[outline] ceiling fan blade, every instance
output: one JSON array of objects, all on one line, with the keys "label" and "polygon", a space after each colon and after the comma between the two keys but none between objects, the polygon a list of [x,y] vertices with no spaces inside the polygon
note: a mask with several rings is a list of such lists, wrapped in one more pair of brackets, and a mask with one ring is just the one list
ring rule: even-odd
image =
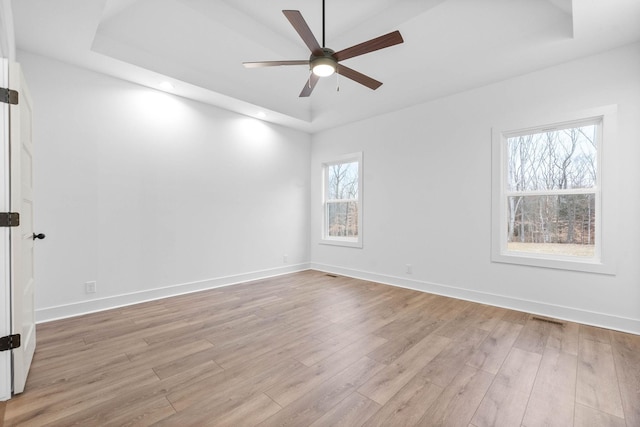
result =
[{"label": "ceiling fan blade", "polygon": [[380,87],[383,83],[352,69],[340,64],[338,67],[338,73],[343,76],[348,78],[369,88],[375,90]]},{"label": "ceiling fan blade", "polygon": [[313,54],[322,54],[322,48],[319,44],[306,22],[299,11],[295,10],[283,10],[283,13],[303,40]]},{"label": "ceiling fan blade", "polygon": [[310,73],[310,77],[308,81],[306,82],[304,87],[299,96],[300,97],[309,97],[315,86],[319,80],[321,78],[316,75],[312,73]]},{"label": "ceiling fan blade", "polygon": [[244,62],[242,63],[245,68],[255,68],[277,66],[300,65],[309,65],[309,60],[286,60],[284,61],[270,61],[248,62]]},{"label": "ceiling fan blade", "polygon": [[395,31],[382,36],[381,36],[337,52],[333,56],[339,61],[340,61],[368,53],[385,48],[402,43],[404,41],[399,31]]}]

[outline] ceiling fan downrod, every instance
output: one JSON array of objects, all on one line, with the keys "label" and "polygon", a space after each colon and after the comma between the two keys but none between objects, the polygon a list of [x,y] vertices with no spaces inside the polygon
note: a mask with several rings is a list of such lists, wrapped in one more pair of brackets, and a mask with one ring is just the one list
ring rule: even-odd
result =
[{"label": "ceiling fan downrod", "polygon": [[326,47],[325,38],[325,0],[322,0],[322,47],[324,48]]}]

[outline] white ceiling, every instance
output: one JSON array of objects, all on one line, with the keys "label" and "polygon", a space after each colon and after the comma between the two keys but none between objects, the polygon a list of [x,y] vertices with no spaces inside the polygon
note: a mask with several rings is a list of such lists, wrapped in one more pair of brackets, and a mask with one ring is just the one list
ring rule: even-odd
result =
[{"label": "white ceiling", "polygon": [[154,88],[166,79],[174,83],[173,93],[253,116],[266,111],[266,120],[310,132],[314,132],[495,82],[640,40],[640,0],[352,0],[348,1],[326,0],[326,46],[337,51],[397,29],[402,33],[405,43],[344,61],[346,65],[383,82],[376,92],[345,78],[330,77],[321,79],[310,98],[298,98],[309,72],[305,66],[244,69],[242,61],[309,59],[308,49],[282,13],[283,9],[300,10],[318,40],[322,44],[322,12],[320,0],[12,0],[17,48],[47,56]]}]

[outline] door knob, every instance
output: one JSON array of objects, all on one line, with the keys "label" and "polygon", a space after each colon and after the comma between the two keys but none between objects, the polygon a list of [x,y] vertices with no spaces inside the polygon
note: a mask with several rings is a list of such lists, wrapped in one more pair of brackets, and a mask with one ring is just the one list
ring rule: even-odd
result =
[{"label": "door knob", "polygon": [[45,234],[41,233],[37,234],[33,233],[33,238],[34,240],[39,239],[44,239],[46,237]]}]

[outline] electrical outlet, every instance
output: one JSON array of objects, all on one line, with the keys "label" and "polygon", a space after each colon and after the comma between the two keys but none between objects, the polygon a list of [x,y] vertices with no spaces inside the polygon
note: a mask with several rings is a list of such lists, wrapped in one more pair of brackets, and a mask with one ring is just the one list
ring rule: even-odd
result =
[{"label": "electrical outlet", "polygon": [[412,270],[412,265],[410,264],[406,264],[406,274],[412,274],[413,268]]},{"label": "electrical outlet", "polygon": [[97,282],[95,281],[85,282],[85,293],[89,294],[90,293],[96,293],[97,291]]},{"label": "electrical outlet", "polygon": [[283,256],[283,263],[287,263],[288,261],[288,256],[289,255],[285,254]]}]

